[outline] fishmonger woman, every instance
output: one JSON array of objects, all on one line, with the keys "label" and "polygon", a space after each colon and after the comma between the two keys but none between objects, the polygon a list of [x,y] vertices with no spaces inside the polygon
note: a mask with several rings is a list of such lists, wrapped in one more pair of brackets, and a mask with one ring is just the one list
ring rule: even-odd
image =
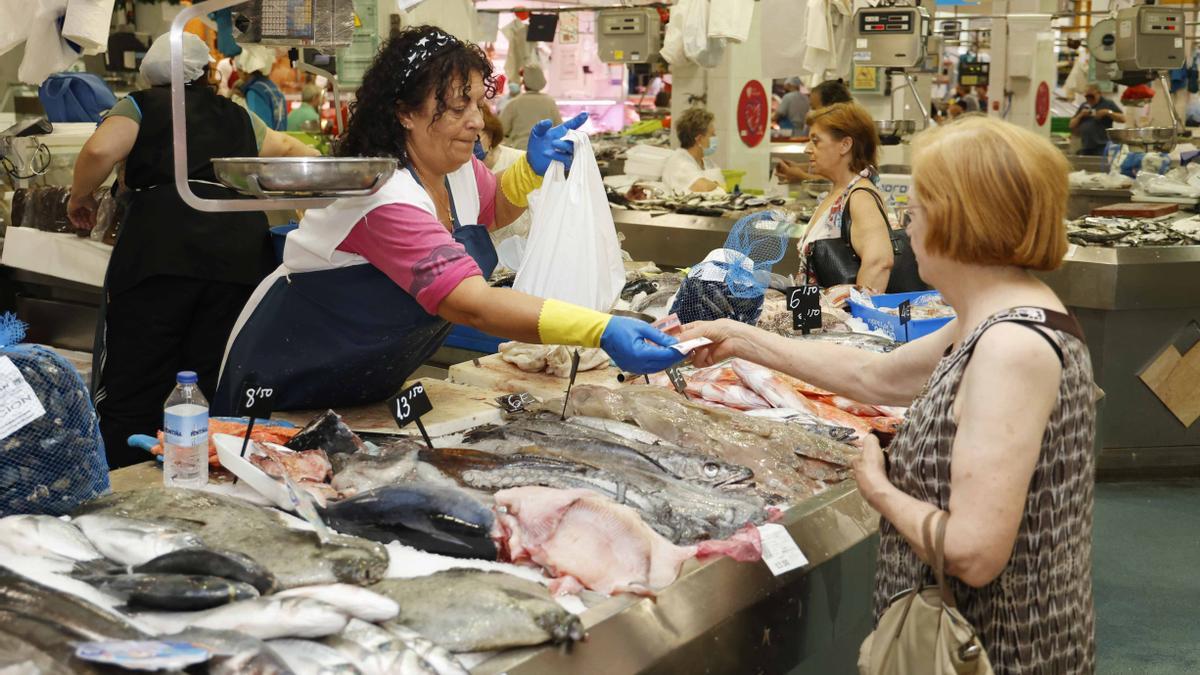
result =
[{"label": "fishmonger woman", "polygon": [[671,338],[644,323],[488,285],[486,280],[498,261],[486,228],[504,226],[519,217],[552,161],[571,162],[573,145],[562,137],[586,121],[584,114],[552,129],[548,120],[533,127],[527,155],[496,177],[472,153],[483,124],[478,104],[492,93],[492,66],[481,50],[429,25],[405,30],[387,42],[363,78],[339,156],[395,157],[400,167],[379,193],[366,197],[342,199],[326,209],[310,210],[287,239],[283,264],[259,286],[244,309],[229,344],[212,413],[226,415],[235,409],[235,389],[249,373],[274,389],[279,409],[319,408],[358,405],[382,400],[397,392],[407,377],[439,347],[453,322],[520,341],[603,347],[623,369],[659,370],[679,360]]}]

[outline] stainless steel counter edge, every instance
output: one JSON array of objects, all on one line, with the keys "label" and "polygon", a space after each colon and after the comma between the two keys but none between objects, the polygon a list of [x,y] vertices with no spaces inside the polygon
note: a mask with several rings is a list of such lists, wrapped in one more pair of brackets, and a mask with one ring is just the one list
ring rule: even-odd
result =
[{"label": "stainless steel counter edge", "polygon": [[[792,592],[808,572],[877,532],[879,517],[860,496],[853,480],[849,480],[789,509],[781,520],[810,562],[805,566],[775,578],[763,562],[740,563],[726,558],[703,562],[689,561],[677,581],[653,598],[615,596],[588,610],[581,617],[587,630],[587,639],[568,650],[552,647],[506,651],[471,670],[476,674],[604,673],[608,675],[640,672],[701,637],[740,612],[773,595]],[[873,579],[863,579],[862,584],[873,584]]]},{"label": "stainless steel counter edge", "polygon": [[1088,247],[1071,245],[1063,264],[1058,270],[1038,273],[1059,295],[1065,304],[1071,307],[1111,310],[1138,310],[1195,307],[1196,301],[1195,290],[1200,283],[1200,246],[1125,248]]}]

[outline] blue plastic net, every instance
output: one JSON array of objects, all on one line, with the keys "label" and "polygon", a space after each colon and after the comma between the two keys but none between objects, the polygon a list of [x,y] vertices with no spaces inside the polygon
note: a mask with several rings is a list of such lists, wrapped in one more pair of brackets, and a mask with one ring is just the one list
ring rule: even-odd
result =
[{"label": "blue plastic net", "polygon": [[670,311],[678,315],[681,323],[729,318],[750,324],[755,324],[761,311],[765,291],[769,284],[771,270],[774,264],[783,258],[792,225],[773,212],[767,211],[743,217],[731,229],[723,248],[712,252],[706,259],[693,267],[682,284]]},{"label": "blue plastic net", "polygon": [[[108,469],[96,414],[88,391],[75,368],[55,352],[39,346],[22,344],[26,326],[9,313],[0,316],[0,395],[8,405],[0,442],[0,516],[28,513],[60,515],[70,512],[76,505],[109,491]],[[23,413],[14,418],[12,412],[19,409]],[[38,400],[29,400],[30,393]],[[43,412],[36,415],[38,406]]]}]

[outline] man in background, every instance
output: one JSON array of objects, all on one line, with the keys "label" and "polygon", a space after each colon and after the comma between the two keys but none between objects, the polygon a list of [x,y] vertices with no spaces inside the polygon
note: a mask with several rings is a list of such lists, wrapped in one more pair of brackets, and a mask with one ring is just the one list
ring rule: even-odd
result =
[{"label": "man in background", "polygon": [[527,65],[522,74],[525,91],[506,104],[499,115],[505,132],[505,145],[520,150],[526,150],[529,135],[534,125],[545,119],[551,119],[555,126],[561,124],[562,120],[555,99],[540,92],[546,85],[546,80],[541,68],[534,65]]},{"label": "man in background", "polygon": [[808,95],[801,92],[801,81],[799,77],[791,77],[784,83],[785,93],[774,116],[776,122],[780,124],[782,128],[790,128],[793,136],[807,136],[806,118],[810,109],[810,101]]},{"label": "man in background", "polygon": [[1094,83],[1088,85],[1085,91],[1085,100],[1070,121],[1069,126],[1073,134],[1079,137],[1080,143],[1079,155],[1103,155],[1108,142],[1107,130],[1112,128],[1114,122],[1125,123],[1125,116],[1117,104],[1103,96],[1098,85]]}]

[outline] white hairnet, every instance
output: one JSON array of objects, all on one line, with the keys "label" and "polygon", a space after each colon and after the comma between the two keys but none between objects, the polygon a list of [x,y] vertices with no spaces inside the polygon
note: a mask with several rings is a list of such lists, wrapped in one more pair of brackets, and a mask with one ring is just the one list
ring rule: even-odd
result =
[{"label": "white hairnet", "polygon": [[[140,67],[140,72],[150,85],[161,85],[170,83],[170,45],[167,33],[156,38],[144,57]],[[202,75],[204,67],[213,60],[208,47],[197,35],[190,33],[183,33],[183,78],[185,83],[194,81]]]},{"label": "white hairnet", "polygon": [[260,72],[264,75],[269,75],[276,60],[276,53],[274,49],[259,44],[243,44],[241,53],[235,57],[234,63],[238,70],[247,73]]}]

